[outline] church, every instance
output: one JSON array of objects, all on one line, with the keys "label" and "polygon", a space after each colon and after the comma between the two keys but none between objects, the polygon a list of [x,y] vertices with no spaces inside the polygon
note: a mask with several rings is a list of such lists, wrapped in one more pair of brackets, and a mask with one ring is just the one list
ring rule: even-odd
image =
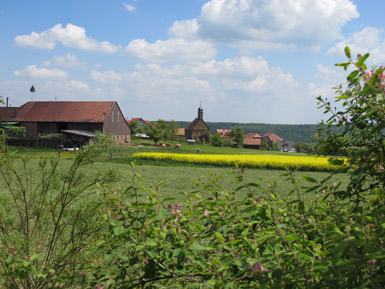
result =
[{"label": "church", "polygon": [[203,108],[200,106],[198,109],[198,115],[185,129],[185,137],[188,139],[199,140],[203,140],[208,141],[209,139],[209,135],[210,129],[203,119]]}]

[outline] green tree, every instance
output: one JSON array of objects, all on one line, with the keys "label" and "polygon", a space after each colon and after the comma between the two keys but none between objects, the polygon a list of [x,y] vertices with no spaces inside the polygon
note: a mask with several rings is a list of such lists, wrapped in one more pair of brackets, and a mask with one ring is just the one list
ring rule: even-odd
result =
[{"label": "green tree", "polygon": [[154,141],[155,147],[159,141],[163,139],[164,135],[164,133],[161,129],[154,127],[147,131],[147,135],[151,138],[150,139]]},{"label": "green tree", "polygon": [[228,135],[228,136],[232,138],[235,143],[236,143],[237,147],[241,147],[243,144],[244,139],[245,135],[244,131],[242,127],[237,127],[233,129],[232,130]]},{"label": "green tree", "polygon": [[224,146],[224,142],[225,143],[220,133],[215,133],[213,137],[212,138],[212,142],[211,142],[213,146],[220,147]]},{"label": "green tree", "polygon": [[273,141],[272,140],[271,146],[271,150],[275,151],[279,151],[280,149],[280,148],[277,142]]},{"label": "green tree", "polygon": [[178,133],[179,127],[177,123],[173,120],[172,119],[169,125],[169,127],[171,134],[171,140],[172,142],[174,138]]},{"label": "green tree", "polygon": [[269,144],[264,140],[262,140],[261,143],[261,149],[264,150],[268,150],[269,146]]},{"label": "green tree", "polygon": [[138,130],[139,126],[137,121],[133,120],[128,124],[131,130],[131,135],[133,136],[138,133]]}]

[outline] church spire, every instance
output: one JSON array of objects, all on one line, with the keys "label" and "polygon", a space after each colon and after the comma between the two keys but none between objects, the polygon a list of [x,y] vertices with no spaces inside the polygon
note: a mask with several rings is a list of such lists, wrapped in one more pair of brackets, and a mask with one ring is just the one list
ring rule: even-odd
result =
[{"label": "church spire", "polygon": [[203,110],[202,105],[200,102],[200,107],[198,109],[198,119],[202,119],[203,121]]}]

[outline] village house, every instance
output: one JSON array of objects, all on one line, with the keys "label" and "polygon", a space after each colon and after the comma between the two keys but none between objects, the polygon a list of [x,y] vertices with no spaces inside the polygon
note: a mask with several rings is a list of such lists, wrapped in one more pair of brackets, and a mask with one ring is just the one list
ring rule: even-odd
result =
[{"label": "village house", "polygon": [[113,134],[116,141],[130,143],[131,139],[131,131],[116,101],[30,101],[19,107],[10,107],[6,108],[2,107],[0,113],[3,122],[6,117],[9,122],[16,123],[20,126],[25,127],[27,136],[35,137],[49,134],[62,133],[71,138],[91,138],[97,130],[104,134]]},{"label": "village house", "polygon": [[147,120],[142,119],[144,118],[133,118],[130,120],[126,120],[129,125],[132,121],[136,121],[139,127],[144,126],[147,124],[149,124],[149,121]]},{"label": "village house", "polygon": [[267,133],[263,136],[263,140],[267,142],[270,147],[274,141],[275,144],[276,143],[279,141],[283,141],[284,139],[273,133]]},{"label": "village house", "polygon": [[227,140],[225,139],[230,139],[230,137],[228,137],[228,135],[231,131],[232,133],[232,129],[216,129],[216,133],[219,133],[221,135],[222,139]]}]

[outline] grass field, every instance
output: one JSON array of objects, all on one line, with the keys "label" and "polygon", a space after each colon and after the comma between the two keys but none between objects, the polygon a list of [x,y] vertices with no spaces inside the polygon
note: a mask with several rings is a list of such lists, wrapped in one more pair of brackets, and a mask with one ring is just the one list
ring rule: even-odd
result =
[{"label": "grass field", "polygon": [[[90,173],[99,170],[113,170],[118,174],[119,180],[110,186],[117,190],[123,189],[129,186],[128,180],[131,172],[135,172],[141,176],[143,187],[154,188],[159,184],[159,191],[166,197],[174,197],[181,199],[184,197],[182,193],[186,191],[190,192],[194,190],[196,181],[203,183],[208,183],[215,176],[221,176],[218,181],[218,184],[228,191],[234,190],[240,186],[236,177],[238,174],[234,168],[228,168],[180,163],[165,161],[137,160],[133,161],[132,154],[139,152],[151,152],[196,153],[196,148],[200,147],[200,154],[266,154],[266,151],[262,151],[246,149],[226,148],[219,148],[204,144],[192,146],[186,144],[182,144],[182,148],[178,150],[174,148],[154,148],[153,143],[145,140],[134,140],[132,147],[116,146],[110,149],[111,157],[107,153],[99,157],[96,162],[85,169]],[[245,183],[255,183],[260,186],[257,188],[253,187],[253,193],[261,195],[266,194],[274,185],[276,191],[281,195],[286,195],[294,188],[290,180],[281,175],[287,173],[283,170],[251,169],[246,169],[243,174]],[[31,158],[31,168],[37,166],[38,160],[42,157],[53,156],[58,157],[58,151],[50,149],[12,148],[11,146],[10,151],[22,156],[27,156]],[[320,180],[329,176],[329,173],[321,172],[296,172],[295,174],[300,186],[310,186],[310,184],[304,181],[302,176],[307,176]],[[76,152],[61,152],[60,156],[62,160],[60,165],[63,170],[69,167]],[[342,182],[342,186],[346,186],[347,182],[347,177],[343,174],[338,174],[333,176],[329,182],[332,184],[335,182]],[[282,155],[290,155],[297,156],[302,154],[292,154],[268,151],[269,154]],[[236,193],[241,195],[247,192],[245,188]],[[131,168],[130,163],[135,161],[135,169]],[[313,199],[316,196],[308,196]]]}]

